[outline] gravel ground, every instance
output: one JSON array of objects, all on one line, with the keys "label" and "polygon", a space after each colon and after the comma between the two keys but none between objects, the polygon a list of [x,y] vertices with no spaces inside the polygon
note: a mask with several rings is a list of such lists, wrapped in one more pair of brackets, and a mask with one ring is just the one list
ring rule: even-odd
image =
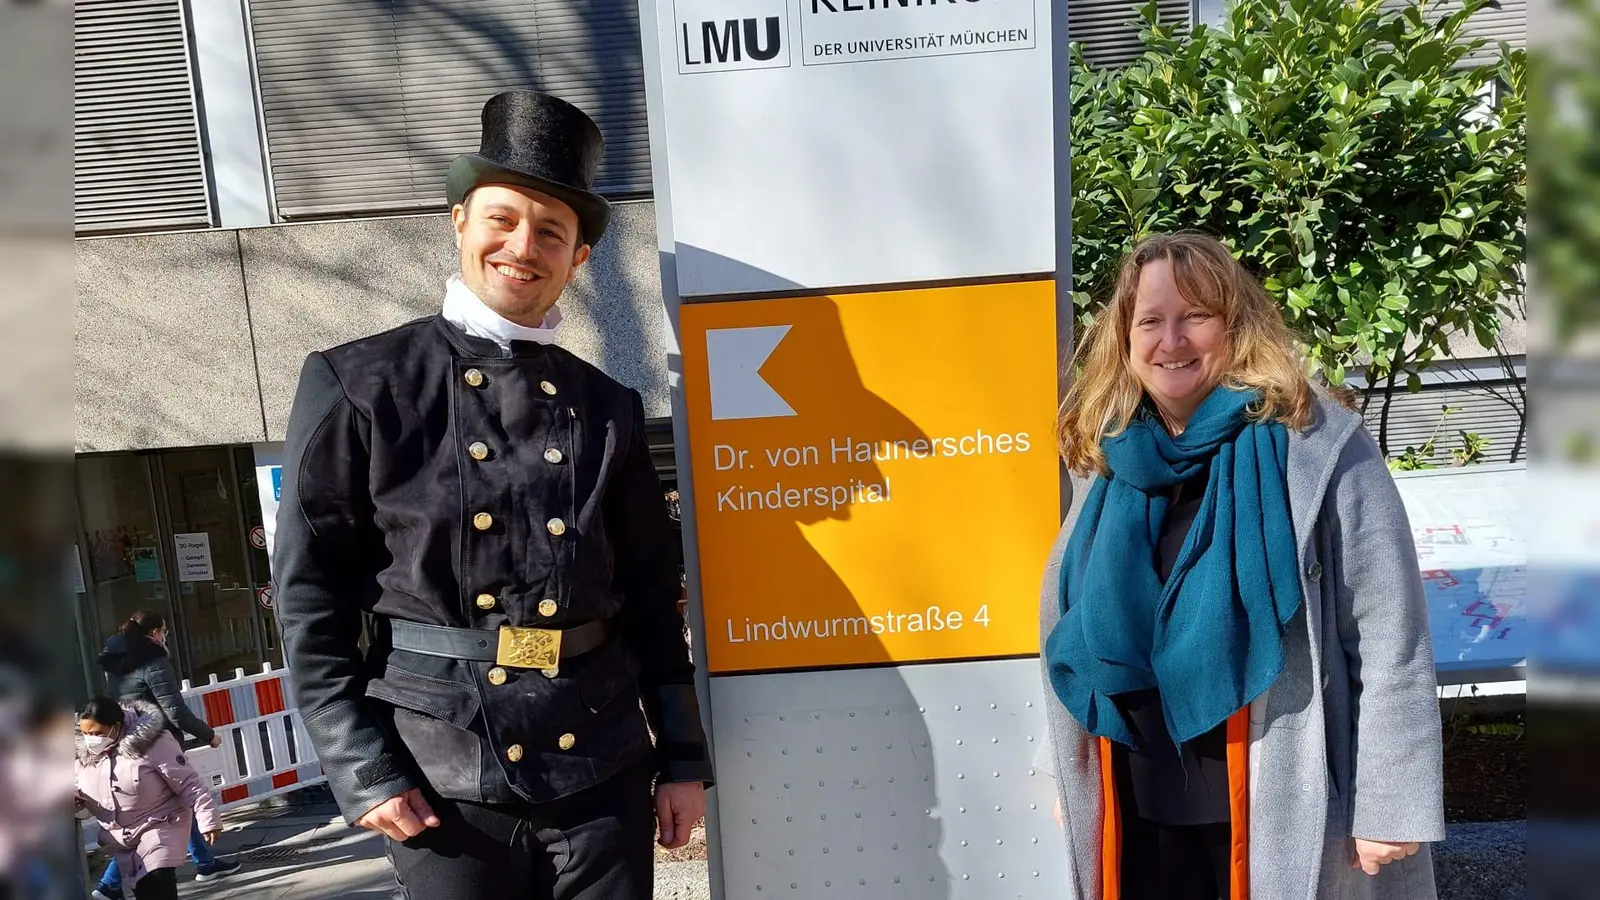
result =
[{"label": "gravel ground", "polygon": [[658,862],[655,871],[654,900],[708,900],[710,894],[706,861],[683,861],[679,862]]},{"label": "gravel ground", "polygon": [[1463,823],[1448,826],[1446,842],[1432,848],[1439,896],[1443,900],[1523,900],[1527,897],[1525,851],[1526,822]]},{"label": "gravel ground", "polygon": [[655,848],[655,877],[654,900],[709,900],[710,894],[707,863],[707,851],[705,830],[703,823],[693,830],[690,840],[684,847],[671,850],[662,849],[659,845]]}]

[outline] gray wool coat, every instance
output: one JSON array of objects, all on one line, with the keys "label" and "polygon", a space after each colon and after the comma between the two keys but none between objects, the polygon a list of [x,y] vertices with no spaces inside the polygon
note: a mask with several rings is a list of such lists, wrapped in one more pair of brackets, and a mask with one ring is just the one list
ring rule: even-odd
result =
[{"label": "gray wool coat", "polygon": [[[1250,900],[1436,900],[1436,891],[1427,843],[1444,840],[1441,733],[1433,657],[1420,572],[1406,512],[1385,462],[1357,414],[1319,394],[1316,420],[1303,431],[1289,433],[1288,487],[1305,601],[1285,633],[1286,667],[1274,686],[1251,704],[1249,850]],[[1046,765],[1056,777],[1071,879],[1063,897],[1096,900],[1100,893],[1102,804],[1099,745],[1057,701],[1046,674],[1045,691],[1050,740]],[[1088,486],[1075,483],[1072,504],[1043,578],[1040,634],[1046,639],[1059,618],[1059,565]],[[1376,877],[1352,867],[1354,838],[1424,844],[1418,855],[1384,866]]]}]

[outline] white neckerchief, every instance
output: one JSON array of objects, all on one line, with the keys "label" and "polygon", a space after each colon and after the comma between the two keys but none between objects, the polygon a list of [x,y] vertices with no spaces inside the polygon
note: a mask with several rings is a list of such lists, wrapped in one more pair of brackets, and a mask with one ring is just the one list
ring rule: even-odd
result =
[{"label": "white neckerchief", "polygon": [[537,327],[524,326],[504,318],[482,301],[461,279],[459,275],[453,275],[448,280],[442,310],[443,317],[470,335],[495,341],[504,350],[509,351],[512,341],[531,341],[547,344],[555,343],[557,330],[563,318],[558,304],[548,311],[541,325]]}]

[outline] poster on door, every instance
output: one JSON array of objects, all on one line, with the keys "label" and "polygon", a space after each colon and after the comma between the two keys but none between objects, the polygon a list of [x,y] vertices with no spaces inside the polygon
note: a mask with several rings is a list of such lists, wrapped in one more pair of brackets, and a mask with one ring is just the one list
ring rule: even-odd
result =
[{"label": "poster on door", "polygon": [[182,583],[214,581],[215,578],[208,532],[180,533],[174,535],[178,581]]},{"label": "poster on door", "polygon": [[135,547],[131,550],[133,571],[136,583],[148,583],[159,582],[161,578],[160,567],[155,547]]}]

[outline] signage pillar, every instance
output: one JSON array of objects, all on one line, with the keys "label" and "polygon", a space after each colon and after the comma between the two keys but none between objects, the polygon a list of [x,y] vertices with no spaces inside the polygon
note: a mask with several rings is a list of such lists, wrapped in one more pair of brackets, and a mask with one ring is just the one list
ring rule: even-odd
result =
[{"label": "signage pillar", "polygon": [[1046,0],[640,0],[663,292],[675,342],[670,368],[695,651],[719,781],[708,826],[714,895],[729,898],[1055,898],[1066,876],[1063,839],[1052,819],[1053,783],[1038,766],[1045,743],[1037,611],[1042,570],[1061,519],[1066,488],[1052,428],[1071,328],[1065,7]]}]

